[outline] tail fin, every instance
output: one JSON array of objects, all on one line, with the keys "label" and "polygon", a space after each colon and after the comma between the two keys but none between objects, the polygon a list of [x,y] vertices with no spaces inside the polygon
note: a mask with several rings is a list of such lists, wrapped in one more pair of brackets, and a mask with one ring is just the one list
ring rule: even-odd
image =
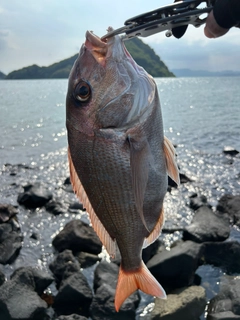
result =
[{"label": "tail fin", "polygon": [[118,280],[115,297],[115,308],[117,312],[118,312],[123,302],[134,292],[138,289],[148,294],[164,299],[166,299],[166,294],[163,288],[153,276],[147,268],[145,264],[142,262],[140,267],[137,271],[131,272],[126,272],[120,267],[119,275]]}]

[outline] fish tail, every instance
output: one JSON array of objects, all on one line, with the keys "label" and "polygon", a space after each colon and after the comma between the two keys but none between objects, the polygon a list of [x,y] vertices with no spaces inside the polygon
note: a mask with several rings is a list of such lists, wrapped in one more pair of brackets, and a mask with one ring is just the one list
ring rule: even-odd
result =
[{"label": "fish tail", "polygon": [[142,261],[141,265],[138,270],[132,271],[124,271],[121,265],[118,280],[115,297],[115,308],[117,312],[118,312],[123,302],[134,292],[138,289],[146,293],[159,298],[166,299],[166,294],[163,288],[153,276]]}]

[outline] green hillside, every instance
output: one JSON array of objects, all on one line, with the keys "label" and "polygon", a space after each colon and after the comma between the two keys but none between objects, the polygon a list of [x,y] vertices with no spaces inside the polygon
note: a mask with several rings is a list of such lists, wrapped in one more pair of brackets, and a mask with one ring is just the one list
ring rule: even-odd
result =
[{"label": "green hillside", "polygon": [[0,80],[4,79],[6,76],[5,74],[0,71]]},{"label": "green hillside", "polygon": [[[136,62],[146,70],[150,74],[155,77],[174,77],[174,74],[168,70],[167,66],[162,62],[158,55],[155,54],[154,50],[137,38],[135,38],[125,42],[127,48],[130,53]],[[40,79],[67,78],[74,62],[78,56],[77,54],[69,58],[53,64],[47,67],[39,67],[38,65],[34,65],[17,70],[10,73],[6,76],[6,79]]]}]

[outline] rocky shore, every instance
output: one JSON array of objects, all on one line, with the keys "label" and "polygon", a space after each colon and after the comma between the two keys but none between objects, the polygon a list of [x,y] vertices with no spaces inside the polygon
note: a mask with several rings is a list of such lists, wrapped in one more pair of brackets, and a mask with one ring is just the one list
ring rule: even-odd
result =
[{"label": "rocky shore", "polygon": [[[240,233],[238,229],[240,225],[240,195],[225,194],[219,199],[215,209],[210,205],[206,196],[195,193],[190,194],[185,204],[191,208],[193,216],[191,223],[178,229],[165,227],[162,234],[179,233],[178,239],[168,249],[160,239],[143,251],[143,259],[149,269],[166,290],[168,297],[167,301],[156,299],[153,306],[153,300],[143,306],[143,295],[137,292],[127,299],[117,314],[114,309],[114,297],[120,260],[118,258],[110,263],[102,248],[101,243],[92,228],[84,219],[79,220],[76,213],[83,212],[83,207],[75,201],[65,201],[62,197],[57,197],[53,189],[40,181],[26,184],[17,189],[17,205],[2,203],[0,207],[0,320],[82,320],[86,319],[99,320],[109,319],[124,320],[136,319],[136,311],[141,307],[142,312],[147,314],[146,319],[177,320],[197,320],[201,319],[218,320],[240,319]],[[41,236],[33,227],[29,233],[23,232],[20,216],[37,215],[40,207],[46,221],[51,217],[68,216],[67,220],[53,236],[51,240],[51,254],[45,268],[26,265],[19,267],[16,262],[20,256],[24,241],[31,238],[32,243],[37,242]],[[221,271],[219,291],[209,299],[208,292],[210,284],[201,282],[201,277],[197,272],[198,268],[209,265]],[[8,165],[5,170],[6,175],[17,176],[23,167]],[[60,187],[67,193],[73,193],[68,177]],[[182,173],[181,183],[191,184],[192,180]],[[239,235],[239,241],[231,237],[232,230]],[[11,275],[6,275],[4,270],[8,265],[12,271]],[[174,185],[169,182],[169,193],[174,189]]]}]

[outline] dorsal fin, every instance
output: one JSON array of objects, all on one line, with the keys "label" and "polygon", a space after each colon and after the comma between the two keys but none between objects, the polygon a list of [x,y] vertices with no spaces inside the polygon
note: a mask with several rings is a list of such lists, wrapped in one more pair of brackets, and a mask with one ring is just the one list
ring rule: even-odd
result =
[{"label": "dorsal fin", "polygon": [[176,154],[175,149],[170,140],[166,137],[164,137],[164,151],[166,162],[166,163],[168,174],[173,181],[178,185],[180,185],[179,171],[178,168],[176,161]]},{"label": "dorsal fin", "polygon": [[143,224],[148,232],[150,232],[144,217],[143,211],[143,207],[144,197],[146,189],[148,179],[149,169],[150,153],[149,155],[150,149],[147,141],[142,141],[140,142],[133,139],[129,136],[128,139],[130,146],[130,162],[132,177],[132,183],[135,201],[136,208],[141,218]]},{"label": "dorsal fin", "polygon": [[147,238],[146,237],[143,244],[143,248],[145,248],[154,242],[160,235],[162,228],[162,227],[164,223],[164,212],[163,207],[160,212],[159,220],[157,222],[153,230]]},{"label": "dorsal fin", "polygon": [[70,150],[68,149],[69,168],[70,170],[70,177],[73,189],[80,201],[86,209],[89,215],[92,226],[95,231],[106,249],[110,256],[113,258],[115,257],[116,249],[116,245],[115,240],[113,240],[99,219],[96,214],[89,200],[87,195],[77,174],[73,163],[71,157]]}]

